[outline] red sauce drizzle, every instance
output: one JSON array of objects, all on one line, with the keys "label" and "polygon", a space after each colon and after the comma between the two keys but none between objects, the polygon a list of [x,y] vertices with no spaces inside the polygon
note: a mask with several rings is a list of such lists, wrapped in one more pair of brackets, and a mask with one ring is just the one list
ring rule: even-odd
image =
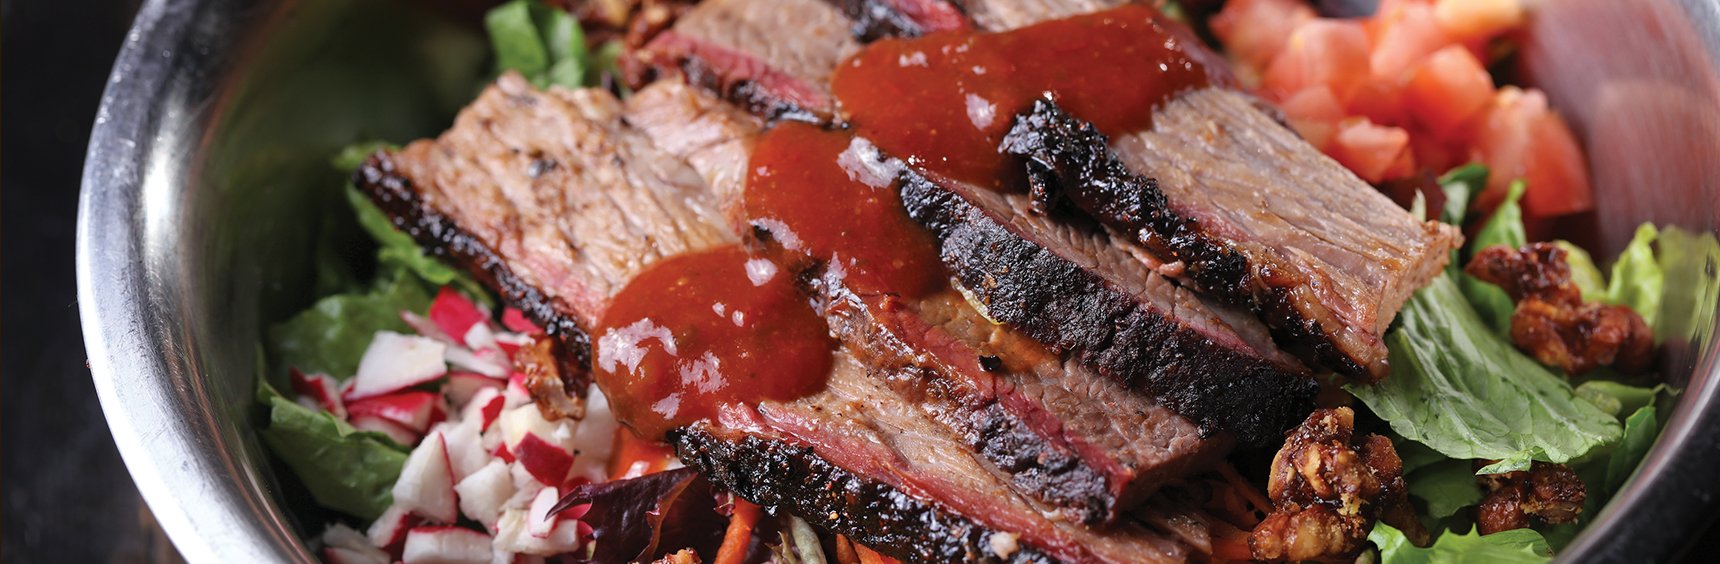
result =
[{"label": "red sauce drizzle", "polygon": [[787,250],[841,266],[848,287],[858,292],[918,297],[940,289],[946,280],[932,237],[908,217],[888,171],[864,170],[858,150],[850,150],[855,137],[798,122],[783,122],[765,134],[752,152],[744,198],[745,213],[750,224],[771,232],[771,236]]},{"label": "red sauce drizzle", "polygon": [[1150,127],[1153,110],[1179,91],[1225,80],[1222,65],[1201,64],[1210,57],[1179,24],[1164,21],[1156,10],[1138,4],[1129,6],[1043,23],[1003,33],[940,32],[913,39],[890,39],[874,42],[839,66],[833,78],[833,91],[857,132],[888,152],[919,166],[954,178],[996,188],[1012,187],[1023,173],[997,150],[1015,116],[1028,108],[1033,100],[1048,93],[1070,114],[1091,122],[1108,135]]},{"label": "red sauce drizzle", "polygon": [[789,275],[767,260],[750,257],[738,246],[728,246],[671,258],[653,265],[634,278],[612,301],[595,331],[594,373],[620,420],[648,439],[660,441],[668,430],[715,417],[722,406],[771,400],[787,401],[822,391],[831,367],[833,344],[824,321],[814,312]]}]

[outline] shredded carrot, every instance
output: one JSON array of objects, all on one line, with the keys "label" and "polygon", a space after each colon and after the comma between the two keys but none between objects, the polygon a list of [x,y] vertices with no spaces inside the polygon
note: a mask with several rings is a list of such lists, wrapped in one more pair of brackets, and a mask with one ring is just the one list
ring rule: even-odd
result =
[{"label": "shredded carrot", "polygon": [[855,542],[854,547],[859,557],[861,564],[900,564],[899,560],[883,555]]},{"label": "shredded carrot", "polygon": [[649,474],[664,470],[674,458],[673,449],[665,445],[645,440],[625,427],[618,427],[615,432],[611,457],[606,470],[612,479],[628,473],[633,466],[642,463],[640,474]]},{"label": "shredded carrot", "polygon": [[736,496],[732,516],[717,554],[713,560],[713,564],[742,564],[750,546],[753,531],[761,516],[761,507]]},{"label": "shredded carrot", "polygon": [[1253,506],[1254,510],[1260,514],[1270,513],[1274,507],[1263,493],[1239,474],[1230,463],[1223,463],[1218,465],[1217,472],[1239,493]]}]

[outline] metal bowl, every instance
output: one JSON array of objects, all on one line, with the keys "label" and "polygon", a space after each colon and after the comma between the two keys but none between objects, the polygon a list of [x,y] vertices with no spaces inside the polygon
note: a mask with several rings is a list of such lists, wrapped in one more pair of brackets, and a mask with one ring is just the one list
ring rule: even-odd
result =
[{"label": "metal bowl", "polygon": [[[477,33],[422,9],[422,3],[336,0],[155,0],[143,7],[110,78],[88,149],[78,227],[78,287],[82,320],[98,394],[121,453],[148,504],[179,549],[195,562],[315,561],[301,540],[323,523],[299,523],[252,426],[259,414],[252,403],[260,328],[309,304],[318,213],[345,213],[338,192],[342,179],[325,161],[341,145],[366,138],[405,139],[434,134],[473,93],[470,80],[484,70],[484,46]],[[1605,253],[1616,252],[1641,220],[1676,225],[1697,233],[1714,233],[1720,222],[1720,58],[1720,7],[1712,0],[1566,0],[1548,3],[1538,16],[1522,61],[1580,134],[1590,152],[1601,212],[1593,232]],[[1720,463],[1720,341],[1706,317],[1690,342],[1668,342],[1662,367],[1685,391],[1660,440],[1628,485],[1566,553],[1568,560],[1668,561],[1720,511],[1720,491],[1712,470]],[[1709,261],[1683,270],[1711,277],[1718,266]]]}]

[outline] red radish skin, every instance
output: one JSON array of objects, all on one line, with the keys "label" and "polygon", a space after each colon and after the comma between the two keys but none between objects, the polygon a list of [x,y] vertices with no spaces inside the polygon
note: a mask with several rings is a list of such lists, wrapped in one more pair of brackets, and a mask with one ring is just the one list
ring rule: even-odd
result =
[{"label": "red radish skin", "polygon": [[408,391],[362,399],[352,402],[346,409],[353,418],[372,416],[391,421],[421,434],[427,430],[432,423],[432,416],[436,409],[439,396],[435,393],[424,391]]},{"label": "red radish skin", "polygon": [[325,547],[322,552],[325,564],[389,564],[386,554],[379,558],[376,555],[342,547]]},{"label": "red radish skin", "polygon": [[466,528],[449,526],[415,527],[407,535],[402,554],[402,563],[407,564],[488,564],[493,557],[491,536]]},{"label": "red radish skin", "polygon": [[544,334],[541,328],[527,319],[524,315],[522,311],[512,307],[504,308],[502,319],[503,326],[514,332],[521,333],[528,335],[540,335]]},{"label": "red radish skin", "polygon": [[517,460],[515,457],[506,445],[498,445],[492,454],[498,459],[510,464],[515,462]]},{"label": "red radish skin", "polygon": [[409,509],[397,503],[389,508],[375,521],[367,531],[367,535],[372,545],[385,549],[396,546],[404,541],[409,530],[419,520],[410,513]]},{"label": "red radish skin", "polygon": [[349,420],[353,427],[361,431],[377,432],[386,435],[396,442],[409,447],[417,444],[422,436],[422,433],[413,430],[395,421],[375,415],[367,414],[352,415]]},{"label": "red radish skin", "polygon": [[487,322],[489,316],[467,297],[451,287],[445,286],[440,290],[430,306],[428,316],[445,334],[455,337],[464,337],[473,325]]},{"label": "red radish skin", "polygon": [[573,455],[560,447],[529,431],[511,450],[522,466],[539,482],[546,485],[559,485],[565,480],[573,464]]},{"label": "red radish skin", "polygon": [[340,396],[340,384],[326,374],[305,375],[295,367],[289,370],[293,390],[301,396],[310,398],[323,410],[343,419],[347,416],[347,410]]}]

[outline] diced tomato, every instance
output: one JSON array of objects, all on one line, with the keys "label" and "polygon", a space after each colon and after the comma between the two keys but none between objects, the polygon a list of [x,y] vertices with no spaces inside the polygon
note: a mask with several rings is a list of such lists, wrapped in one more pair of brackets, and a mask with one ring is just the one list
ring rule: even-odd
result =
[{"label": "diced tomato", "polygon": [[1375,77],[1391,81],[1407,80],[1407,73],[1427,56],[1451,43],[1450,39],[1434,20],[1433,6],[1423,3],[1404,3],[1389,10],[1384,5],[1370,28],[1372,45],[1369,61],[1371,71]]},{"label": "diced tomato", "polygon": [[1291,35],[1281,54],[1274,58],[1261,85],[1270,99],[1280,100],[1312,86],[1323,85],[1329,88],[1340,104],[1347,103],[1351,96],[1368,78],[1368,39],[1359,22],[1324,18],[1311,20],[1296,29]]},{"label": "diced tomato", "polygon": [[1524,8],[1520,0],[1438,0],[1434,7],[1435,22],[1456,41],[1467,43],[1484,42],[1496,36],[1522,26],[1524,19]]},{"label": "diced tomato", "polygon": [[611,458],[607,470],[611,479],[621,476],[636,464],[643,464],[644,475],[665,470],[675,457],[673,449],[665,445],[645,440],[626,427],[618,427],[615,432]]},{"label": "diced tomato", "polygon": [[1226,3],[1221,11],[1207,20],[1211,30],[1225,47],[1225,51],[1239,63],[1251,68],[1256,73],[1264,70],[1282,49],[1295,29],[1316,17],[1315,11],[1301,0],[1233,0]]},{"label": "diced tomato", "polygon": [[1298,92],[1285,99],[1279,106],[1292,126],[1308,142],[1322,151],[1326,150],[1337,130],[1337,125],[1346,115],[1329,88],[1322,85],[1315,85]]},{"label": "diced tomato", "polygon": [[1491,77],[1478,60],[1465,48],[1459,45],[1450,45],[1427,57],[1413,72],[1404,92],[1406,108],[1419,124],[1435,135],[1448,138],[1466,122],[1486,108],[1493,97],[1494,89]]},{"label": "diced tomato", "polygon": [[1376,124],[1389,125],[1400,125],[1406,122],[1403,95],[1403,88],[1399,81],[1390,81],[1372,77],[1361,85],[1352,96],[1345,108],[1348,115],[1365,117]]},{"label": "diced tomato", "polygon": [[1376,125],[1364,118],[1350,118],[1341,122],[1328,154],[1369,183],[1378,183],[1387,178],[1389,173],[1400,172],[1404,173],[1413,172],[1414,164],[1412,156],[1407,163],[1408,170],[1402,170],[1406,165],[1404,158],[1408,155],[1409,133],[1402,128]]},{"label": "diced tomato", "polygon": [[1477,201],[1478,208],[1491,209],[1503,198],[1510,183],[1520,178],[1527,183],[1523,201],[1525,216],[1552,217],[1589,210],[1593,207],[1592,189],[1588,179],[1586,162],[1573,134],[1561,119],[1549,109],[1544,95],[1538,91],[1506,87],[1499,91],[1479,126],[1474,151],[1476,157],[1490,166],[1492,171],[1487,189]]},{"label": "diced tomato", "polygon": [[1590,210],[1595,205],[1585,157],[1573,133],[1558,114],[1548,111],[1531,123],[1529,135],[1530,145],[1527,158],[1525,179],[1530,184],[1524,195],[1525,214],[1532,217],[1556,217]]}]

